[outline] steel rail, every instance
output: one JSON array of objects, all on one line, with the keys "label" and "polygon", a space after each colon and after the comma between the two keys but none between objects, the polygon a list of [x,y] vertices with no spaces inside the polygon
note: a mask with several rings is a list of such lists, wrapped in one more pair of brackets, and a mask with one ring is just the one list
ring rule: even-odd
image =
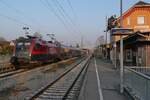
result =
[{"label": "steel rail", "polygon": [[[51,87],[55,84],[61,79],[65,77],[63,76],[65,76],[71,71],[74,69],[84,61],[85,59],[82,59],[81,61],[76,64],[71,68],[67,70],[62,74],[60,75],[53,81],[44,87],[40,89],[38,89],[40,90],[36,92],[31,96],[26,98],[26,100],[33,100],[37,98],[44,93],[47,89]],[[66,98],[69,93],[69,92],[72,88],[74,85],[76,81],[79,77],[81,75],[78,75],[75,80],[74,80],[72,84],[63,97],[63,100]],[[83,65],[86,66],[88,61],[89,61],[90,57],[86,59],[87,60],[85,64]],[[81,74],[82,70],[86,67],[83,67],[79,74]]]},{"label": "steel rail", "polygon": [[[45,66],[48,66],[48,64],[41,66],[39,64],[38,67],[33,67],[33,68],[25,68],[25,69],[12,70],[7,72],[0,73],[0,80],[2,78],[8,77],[13,75],[19,74],[24,72],[27,72],[32,70],[34,70],[39,68],[45,67]],[[66,61],[66,60],[63,60],[58,62],[52,63],[50,65],[56,64],[61,62]],[[83,59],[82,57],[81,59]],[[71,58],[72,59],[72,58]],[[78,58],[77,59],[78,59]],[[67,60],[68,60],[68,59]]]},{"label": "steel rail", "polygon": [[[89,65],[89,61],[87,61],[85,65],[83,65],[84,67],[81,70],[63,97],[62,100],[65,100],[73,87],[73,88],[76,82],[79,78],[84,70],[84,69],[86,70],[88,68],[88,65]],[[89,59],[88,59],[89,60]]]}]

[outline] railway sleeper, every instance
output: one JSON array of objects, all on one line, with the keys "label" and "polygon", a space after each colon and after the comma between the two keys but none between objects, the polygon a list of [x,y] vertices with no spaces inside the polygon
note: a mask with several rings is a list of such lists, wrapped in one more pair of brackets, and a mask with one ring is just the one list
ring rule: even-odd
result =
[{"label": "railway sleeper", "polygon": [[[53,87],[48,88],[48,90],[43,92],[42,95],[41,95],[35,99],[38,100],[44,100],[55,99],[59,100],[60,98],[60,100],[64,99],[64,95],[65,97],[65,99],[70,99],[74,97],[76,97],[79,92],[80,88],[80,83],[82,79],[81,76],[82,78],[84,74],[82,73],[85,73],[85,68],[84,68],[79,77],[78,76],[83,67],[80,66],[83,66],[83,63],[82,63],[77,66],[76,67],[76,68],[68,73],[67,76],[65,76],[58,81],[60,82],[58,82],[53,85],[51,86]],[[67,95],[66,94],[66,93],[70,87],[70,85],[71,87],[73,83],[75,80],[77,76],[78,78],[75,83]]]},{"label": "railway sleeper", "polygon": [[59,87],[59,89],[57,87],[51,87],[48,89],[47,90],[60,90],[61,89],[62,90],[66,90],[68,88],[64,87]]},{"label": "railway sleeper", "polygon": [[48,92],[43,93],[46,94],[56,94],[61,93],[65,93],[67,91],[61,91],[60,89],[60,91]]},{"label": "railway sleeper", "polygon": [[39,98],[35,100],[63,100],[61,98],[57,97],[50,97],[48,98]]},{"label": "railway sleeper", "polygon": [[55,93],[61,92],[65,92],[67,90],[65,89],[61,90],[63,89],[58,89],[54,90],[50,90],[44,91],[50,93],[54,93],[55,90]]},{"label": "railway sleeper", "polygon": [[45,94],[47,95],[42,95],[37,98],[46,98],[44,99],[51,98],[58,98],[62,100],[61,98],[63,98],[63,94]]},{"label": "railway sleeper", "polygon": [[66,93],[65,92],[59,93],[54,93],[56,92],[52,93],[45,93],[42,95],[40,96],[50,96],[48,97],[53,96],[62,96]]}]

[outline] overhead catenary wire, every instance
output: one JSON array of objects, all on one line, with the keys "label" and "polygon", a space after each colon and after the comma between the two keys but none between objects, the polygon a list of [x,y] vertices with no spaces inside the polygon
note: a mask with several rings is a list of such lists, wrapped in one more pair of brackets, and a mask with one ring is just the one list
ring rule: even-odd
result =
[{"label": "overhead catenary wire", "polygon": [[66,24],[64,20],[58,15],[60,14],[57,14],[57,13],[48,0],[43,0],[45,1],[41,0],[40,0],[41,4],[45,5],[43,6],[47,8],[50,13],[52,12],[63,25],[66,29],[68,33],[69,32],[70,33],[71,32],[69,28]]},{"label": "overhead catenary wire", "polygon": [[[64,8],[60,3],[58,0],[52,0],[55,4],[55,5],[59,7],[58,9],[60,10],[60,13],[63,13],[63,15],[66,19],[67,18],[68,21],[72,24],[75,29],[75,30],[77,33],[81,33],[82,32],[78,29],[76,24],[69,15],[69,13],[68,15]],[[59,9],[59,8],[60,8],[61,9]]]},{"label": "overhead catenary wire", "polygon": [[59,2],[60,1],[54,0],[55,1],[51,0],[54,2],[56,3],[54,4],[57,4],[60,9],[66,17],[67,17],[71,24],[75,25],[75,24],[72,20],[70,16],[68,15],[63,7]]},{"label": "overhead catenary wire", "polygon": [[66,0],[71,9],[74,16],[74,18],[78,19],[77,18],[77,14],[76,14],[74,9],[70,1],[71,0]]},{"label": "overhead catenary wire", "polygon": [[71,18],[67,13],[64,8],[58,0],[52,0],[50,1],[54,1],[53,2],[58,10],[66,20],[66,17],[68,22],[69,20],[69,24],[70,24],[74,27],[72,29],[74,33],[78,33],[78,36],[81,35],[81,38],[83,36],[81,31],[79,30],[81,29],[78,29],[79,24],[77,27],[77,25]]},{"label": "overhead catenary wire", "polygon": [[[70,0],[65,0],[69,3],[68,4],[70,7],[74,16],[76,19],[77,22],[78,18],[77,14],[74,9]],[[80,24],[76,22],[77,26],[80,27]],[[81,31],[80,32],[81,34]]]},{"label": "overhead catenary wire", "polygon": [[[70,21],[69,19],[68,21],[68,16],[61,4],[57,1],[56,0],[52,0],[53,3],[56,8],[56,10],[51,3],[50,4],[49,0],[40,0],[41,4],[42,4],[51,12],[55,15],[60,22],[64,25],[67,30],[70,30],[68,31],[72,33],[73,30],[73,33],[82,33],[76,30],[68,28],[71,27],[73,23],[74,27],[76,27],[73,21],[71,19],[71,24],[70,26]],[[60,14],[57,13],[58,11],[59,13]],[[72,18],[69,17],[69,18],[70,19]],[[69,23],[69,27],[68,26]]]},{"label": "overhead catenary wire", "polygon": [[58,7],[57,2],[54,2],[57,0],[52,0],[53,3],[57,10],[63,18],[65,21],[66,22],[68,23],[68,21],[65,16],[65,14],[61,11],[63,10],[59,9],[59,5]]},{"label": "overhead catenary wire", "polygon": [[[64,20],[66,24],[67,22],[67,26],[68,24],[70,28],[72,26],[72,22],[71,24],[70,19],[69,21],[66,15],[62,10],[56,1],[57,0],[52,0],[53,3],[59,13]],[[71,29],[73,33],[77,33],[77,31],[73,28]]]},{"label": "overhead catenary wire", "polygon": [[33,18],[29,16],[28,16],[23,12],[20,10],[16,8],[10,4],[3,0],[0,0],[1,3],[10,9],[15,12],[19,15],[25,18],[34,24],[39,25],[36,27],[39,27],[40,23],[36,20],[34,19],[36,18]]},{"label": "overhead catenary wire", "polygon": [[0,17],[2,17],[6,19],[10,20],[19,24],[21,24],[27,26],[31,28],[31,25],[25,23],[17,19],[10,17],[6,15],[0,14]]}]

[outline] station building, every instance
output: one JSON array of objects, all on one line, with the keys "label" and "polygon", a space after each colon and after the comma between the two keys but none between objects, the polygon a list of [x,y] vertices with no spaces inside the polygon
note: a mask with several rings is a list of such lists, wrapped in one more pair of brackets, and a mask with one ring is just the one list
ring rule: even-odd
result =
[{"label": "station building", "polygon": [[[112,62],[115,63],[116,60],[119,67],[120,49],[120,38],[122,34],[124,45],[124,49],[123,47],[124,53],[124,64],[128,66],[150,66],[150,60],[149,62],[150,56],[150,3],[147,3],[143,1],[140,1],[134,5],[126,11],[123,14],[123,27],[121,32],[117,30],[121,30],[119,29],[121,28],[115,28],[110,31],[110,42],[112,46],[111,47],[110,54]],[[120,17],[117,18],[118,27],[120,26]]]}]

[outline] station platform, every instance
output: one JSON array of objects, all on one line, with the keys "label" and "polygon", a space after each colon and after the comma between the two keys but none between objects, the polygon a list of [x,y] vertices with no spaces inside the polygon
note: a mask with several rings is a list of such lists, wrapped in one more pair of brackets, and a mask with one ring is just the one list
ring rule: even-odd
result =
[{"label": "station platform", "polygon": [[82,88],[81,89],[80,94],[78,100],[133,100],[125,93],[121,94],[119,91],[119,84],[120,80],[119,75],[119,70],[115,70],[113,65],[110,62],[98,59],[99,58],[92,58],[91,63],[90,61],[89,67],[87,71],[87,75],[85,77]]}]

